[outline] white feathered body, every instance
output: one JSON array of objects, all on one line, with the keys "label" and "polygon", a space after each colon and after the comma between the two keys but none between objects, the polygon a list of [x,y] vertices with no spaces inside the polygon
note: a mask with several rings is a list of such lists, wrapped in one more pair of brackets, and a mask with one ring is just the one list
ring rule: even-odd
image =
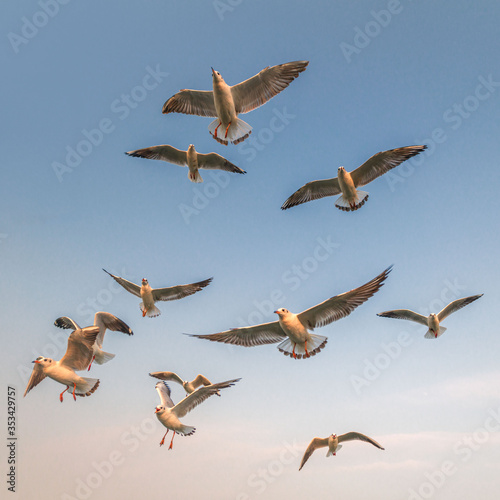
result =
[{"label": "white feathered body", "polygon": [[187,153],[186,151],[188,170],[189,168],[188,178],[193,182],[197,183],[204,182],[198,170],[199,169],[198,160],[198,155],[195,149],[194,145],[190,144],[188,148]]},{"label": "white feathered body", "polygon": [[364,191],[358,191],[349,171],[348,173],[342,166],[338,170],[338,181],[342,194],[336,201],[337,208],[346,211],[351,211],[356,210],[364,204],[368,197],[368,193]]},{"label": "white feathered body", "polygon": [[146,313],[147,317],[153,317],[157,316],[161,314],[160,310],[155,306],[155,302],[153,296],[152,289],[149,283],[141,284],[141,289],[140,291],[141,297],[143,301],[140,305],[141,310]]},{"label": "white feathered body", "polygon": [[90,391],[98,383],[98,379],[88,378],[81,377],[70,368],[59,362],[61,361],[55,361],[47,358],[47,361],[40,363],[46,376],[64,385],[68,386],[72,389],[76,383],[76,387],[75,394],[83,393],[84,394]]},{"label": "white feathered body", "polygon": [[158,419],[166,428],[175,432],[182,435],[192,435],[195,431],[195,427],[189,426],[182,424],[173,411],[169,408],[163,408],[156,411],[156,415]]}]

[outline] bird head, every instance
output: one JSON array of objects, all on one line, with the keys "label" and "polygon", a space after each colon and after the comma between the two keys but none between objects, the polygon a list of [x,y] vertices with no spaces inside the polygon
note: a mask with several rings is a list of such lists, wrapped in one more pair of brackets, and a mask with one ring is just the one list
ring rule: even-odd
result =
[{"label": "bird head", "polygon": [[335,439],[337,438],[337,435],[336,434],[332,434],[332,438]]},{"label": "bird head", "polygon": [[345,173],[345,168],[342,166],[338,168],[338,175],[340,175],[344,173]]},{"label": "bird head", "polygon": [[144,286],[148,285],[148,280],[145,278],[143,278],[142,281],[142,285]]},{"label": "bird head", "polygon": [[288,310],[284,308],[281,308],[276,310],[273,312],[277,314],[280,318],[288,314],[289,314],[289,312]]},{"label": "bird head", "polygon": [[212,67],[212,75],[214,84],[216,82],[224,81],[222,77],[218,71],[215,71]]},{"label": "bird head", "polygon": [[164,407],[160,405],[161,406],[156,406],[155,410],[155,414],[159,413],[164,411],[165,409]]},{"label": "bird head", "polygon": [[48,358],[44,358],[43,356],[39,356],[36,360],[33,361],[33,363],[41,365],[42,367],[50,365],[53,361],[52,359]]}]

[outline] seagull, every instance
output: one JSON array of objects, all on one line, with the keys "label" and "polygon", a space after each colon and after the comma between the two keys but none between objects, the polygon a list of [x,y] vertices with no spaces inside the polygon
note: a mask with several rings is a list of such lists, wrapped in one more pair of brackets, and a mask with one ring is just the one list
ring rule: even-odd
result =
[{"label": "seagull", "polygon": [[365,204],[368,198],[369,194],[356,188],[365,185],[397,166],[406,160],[418,154],[428,147],[424,145],[415,145],[389,150],[375,154],[359,167],[351,172],[346,171],[342,166],[338,168],[338,177],[330,179],[313,181],[306,184],[289,197],[280,208],[284,210],[303,203],[328,196],[341,195],[335,202],[336,207],[344,211],[355,211]]},{"label": "seagull", "polygon": [[299,472],[316,449],[321,448],[328,447],[327,457],[333,455],[335,456],[337,451],[342,448],[341,442],[356,440],[359,440],[367,442],[382,450],[385,450],[380,444],[366,435],[356,432],[349,432],[340,436],[333,434],[324,439],[316,437],[310,443],[303,456],[299,470]]},{"label": "seagull", "polygon": [[189,171],[188,176],[189,180],[195,183],[201,183],[203,180],[199,172],[199,168],[224,170],[228,172],[245,174],[246,172],[215,152],[207,154],[196,153],[194,145],[190,144],[187,151],[183,151],[175,148],[169,145],[162,145],[131,151],[124,153],[130,156],[150,159],[161,160],[182,166],[188,166]]},{"label": "seagull", "polygon": [[140,308],[142,312],[143,316],[154,317],[158,316],[162,313],[154,304],[158,301],[178,300],[193,294],[210,284],[213,278],[211,278],[195,283],[164,288],[154,289],[150,286],[147,279],[142,278],[142,286],[137,285],[123,278],[113,275],[104,269],[102,270],[108,274],[124,288],[131,293],[142,298],[143,302],[140,303]]},{"label": "seagull", "polygon": [[47,376],[60,383],[66,385],[66,389],[59,396],[60,401],[63,402],[63,394],[73,385],[72,395],[76,402],[76,396],[90,396],[99,386],[99,379],[81,377],[74,372],[87,369],[93,357],[93,345],[99,333],[99,327],[89,327],[84,329],[79,329],[72,332],[68,338],[67,350],[64,356],[58,361],[41,356],[34,360],[34,367],[24,394],[24,398],[27,393],[41,382]]},{"label": "seagull", "polygon": [[172,449],[175,433],[189,436],[195,432],[195,427],[183,425],[179,419],[183,417],[194,408],[211,396],[218,393],[219,390],[232,386],[241,379],[240,378],[228,381],[201,387],[187,396],[177,404],[175,406],[170,397],[171,392],[169,386],[163,381],[157,382],[155,387],[160,397],[161,405],[156,407],[155,412],[158,419],[167,429],[159,445],[163,445],[166,436],[171,429],[173,433],[171,442],[168,450]]},{"label": "seagull", "polygon": [[[201,386],[208,386],[212,385],[210,381],[204,376],[200,374],[192,381],[185,381],[180,377],[176,373],[168,371],[159,371],[157,372],[153,372],[149,374],[152,377],[167,381],[173,381],[179,384],[183,387],[186,392],[186,394],[190,394],[194,391]],[[216,395],[220,397],[220,392],[217,392]]]},{"label": "seagull", "polygon": [[265,68],[256,75],[234,86],[227,85],[218,71],[212,69],[213,91],[202,91],[183,89],[165,102],[162,112],[165,114],[173,112],[217,118],[209,124],[209,133],[220,143],[226,145],[230,142],[235,145],[243,141],[250,135],[252,127],[236,116],[241,113],[246,113],[264,104],[283,90],[307,67],[309,61],[296,61]]},{"label": "seagull", "polygon": [[96,340],[93,345],[93,357],[88,369],[89,371],[93,361],[100,365],[114,358],[115,354],[108,353],[102,350],[104,335],[107,329],[114,331],[118,331],[129,335],[133,335],[133,333],[129,326],[117,317],[107,312],[97,312],[94,317],[94,325],[82,329],[75,321],[68,317],[60,317],[55,320],[54,325],[60,328],[67,329],[78,330],[83,332],[85,330],[92,330],[96,327],[98,327],[98,334]]},{"label": "seagull", "polygon": [[248,347],[279,342],[278,349],[282,353],[295,359],[309,358],[320,352],[327,342],[326,337],[309,333],[309,330],[327,325],[332,322],[347,316],[357,307],[365,302],[379,290],[392,268],[391,266],[369,282],[355,289],[330,298],[323,302],[298,314],[294,314],[283,308],[274,311],[278,316],[278,321],[248,327],[236,328],[219,333],[204,335],[188,335],[193,337]]},{"label": "seagull", "polygon": [[392,318],[410,320],[424,325],[429,328],[424,338],[432,339],[440,336],[448,329],[439,325],[446,317],[478,299],[484,295],[480,294],[455,300],[449,304],[437,314],[432,313],[427,317],[407,309],[396,310],[388,311],[377,314],[376,316]]}]

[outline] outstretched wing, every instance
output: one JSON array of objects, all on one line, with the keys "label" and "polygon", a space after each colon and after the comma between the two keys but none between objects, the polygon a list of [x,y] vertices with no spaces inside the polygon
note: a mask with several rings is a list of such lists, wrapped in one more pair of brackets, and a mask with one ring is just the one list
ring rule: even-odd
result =
[{"label": "outstretched wing", "polygon": [[194,391],[173,407],[172,412],[179,418],[183,417],[194,408],[213,395],[217,394],[220,389],[227,388],[233,385],[240,380],[239,378],[223,382],[202,387]]},{"label": "outstretched wing", "polygon": [[238,84],[231,87],[235,108],[237,113],[246,113],[264,104],[283,90],[307,67],[310,61],[296,61],[265,68],[256,75]]},{"label": "outstretched wing", "polygon": [[197,376],[191,383],[194,389],[196,389],[201,386],[206,386],[211,385],[211,383],[206,377],[201,374],[198,374]]},{"label": "outstretched wing", "polygon": [[340,443],[345,441],[358,440],[364,441],[373,445],[378,448],[382,450],[384,450],[384,448],[377,442],[371,438],[363,434],[356,432],[349,432],[342,435],[338,436],[338,442]]},{"label": "outstretched wing", "polygon": [[306,450],[302,459],[299,471],[301,470],[307,461],[316,449],[328,446],[328,438],[324,438],[324,439],[316,437],[311,441]]},{"label": "outstretched wing", "polygon": [[201,290],[208,285],[209,285],[213,278],[208,279],[194,283],[185,285],[181,285],[165,288],[153,289],[152,293],[154,301],[167,301],[181,299],[185,297],[193,294]]},{"label": "outstretched wing", "polygon": [[149,373],[149,375],[155,378],[162,380],[169,381],[173,381],[181,385],[182,385],[184,381],[179,377],[176,373],[168,371],[156,371],[158,372],[153,372]]},{"label": "outstretched wing", "polygon": [[245,174],[246,172],[232,163],[227,160],[227,159],[216,153],[211,153],[205,154],[197,153],[198,164],[199,168],[208,169],[217,169],[230,172],[235,173]]},{"label": "outstretched wing", "polygon": [[139,297],[141,296],[140,293],[141,287],[120,277],[114,275],[108,272],[104,269],[102,270],[105,272],[113,278],[118,283],[124,288],[131,293]]},{"label": "outstretched wing", "polygon": [[480,298],[484,294],[480,294],[459,299],[456,300],[447,305],[443,310],[438,313],[438,319],[440,322],[446,318],[446,317],[460,309]]},{"label": "outstretched wing", "polygon": [[187,165],[187,155],[186,151],[183,151],[169,145],[160,145],[131,151],[124,153],[133,157],[139,157],[149,159],[161,160],[182,166]]},{"label": "outstretched wing", "polygon": [[60,364],[76,371],[87,369],[93,357],[93,346],[99,332],[99,328],[95,326],[83,328],[73,331],[68,338],[67,349],[65,355],[60,359]]},{"label": "outstretched wing", "polygon": [[106,329],[113,331],[121,332],[129,335],[133,335],[133,331],[131,330],[129,326],[120,319],[113,315],[107,312],[96,312],[94,319],[94,325],[99,328],[99,333],[96,340],[98,345],[102,347],[104,336]]},{"label": "outstretched wing", "polygon": [[158,381],[155,387],[159,395],[161,401],[161,405],[167,408],[171,408],[174,407],[174,403],[171,399],[170,394],[171,394],[169,386],[164,381],[160,381],[159,383]]},{"label": "outstretched wing", "polygon": [[189,334],[189,336],[224,343],[249,347],[280,342],[287,336],[281,328],[278,321],[274,322],[248,327],[235,328],[230,330],[214,334],[198,335]]},{"label": "outstretched wing", "polygon": [[46,376],[41,365],[35,362],[33,363],[35,363],[23,397],[25,397],[28,392],[33,388],[39,384]]},{"label": "outstretched wing", "polygon": [[282,211],[295,206],[310,201],[322,198],[328,196],[336,195],[341,193],[340,184],[339,186],[338,178],[334,178],[330,179],[320,180],[310,182],[301,187],[286,200],[281,207]]},{"label": "outstretched wing", "polygon": [[214,96],[212,91],[200,91],[188,89],[183,89],[174,95],[165,102],[163,106],[162,113],[165,114],[172,112],[209,117],[216,117],[217,115],[214,100]]},{"label": "outstretched wing", "polygon": [[416,155],[425,150],[428,146],[422,145],[398,148],[377,153],[371,157],[359,167],[350,173],[356,187],[365,185],[394,168],[406,160]]},{"label": "outstretched wing", "polygon": [[80,329],[79,325],[69,317],[60,317],[55,320],[54,325],[60,328],[65,329],[70,329],[75,330]]},{"label": "outstretched wing", "polygon": [[413,311],[404,309],[396,310],[382,312],[377,314],[377,316],[391,318],[408,320],[416,322],[426,326],[428,326],[428,318],[424,316]]},{"label": "outstretched wing", "polygon": [[347,316],[357,307],[362,304],[375,294],[380,289],[391,270],[391,266],[376,277],[367,283],[355,289],[333,297],[297,315],[302,324],[310,329],[327,325],[332,322]]}]

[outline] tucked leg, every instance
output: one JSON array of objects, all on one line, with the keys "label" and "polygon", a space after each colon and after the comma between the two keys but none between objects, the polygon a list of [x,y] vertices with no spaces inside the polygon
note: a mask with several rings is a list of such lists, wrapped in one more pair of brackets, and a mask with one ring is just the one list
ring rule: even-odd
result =
[{"label": "tucked leg", "polygon": [[225,132],[225,136],[223,137],[227,138],[229,127],[230,129],[231,123],[230,121],[228,125],[228,127],[227,125]]},{"label": "tucked leg", "polygon": [[215,129],[214,133],[214,137],[217,138],[217,133],[218,129],[221,124],[221,122],[219,122],[219,123]]},{"label": "tucked leg", "polygon": [[76,392],[76,383],[74,383],[74,388],[72,394],[75,401],[76,401],[75,390]]}]

